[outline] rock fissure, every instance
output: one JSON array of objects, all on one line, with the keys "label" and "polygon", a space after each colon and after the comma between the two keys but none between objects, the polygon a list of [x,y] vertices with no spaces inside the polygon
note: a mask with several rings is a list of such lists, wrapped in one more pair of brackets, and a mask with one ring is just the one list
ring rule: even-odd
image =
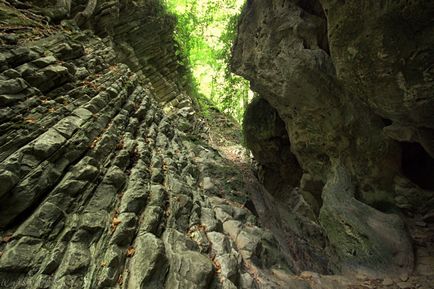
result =
[{"label": "rock fissure", "polygon": [[434,278],[433,109],[431,60],[433,5],[422,0],[378,3],[374,1],[297,0],[247,1],[240,19],[233,49],[232,70],[249,80],[257,95],[246,110],[243,127],[245,142],[254,158],[253,163],[243,147],[238,125],[217,110],[208,111],[214,122],[204,120],[198,101],[192,95],[185,62],[174,38],[175,17],[167,13],[161,0],[117,1],[50,1],[0,0],[0,288],[16,289],[109,288],[175,289],[370,288],[431,288]]}]

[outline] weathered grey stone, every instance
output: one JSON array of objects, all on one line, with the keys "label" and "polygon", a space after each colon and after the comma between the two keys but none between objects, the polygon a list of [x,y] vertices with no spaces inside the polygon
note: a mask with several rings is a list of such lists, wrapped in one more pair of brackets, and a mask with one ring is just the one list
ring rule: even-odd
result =
[{"label": "weathered grey stone", "polygon": [[50,129],[45,133],[38,137],[32,145],[32,152],[34,156],[41,160],[48,158],[52,154],[58,149],[59,149],[61,145],[65,143],[66,138],[64,137],[54,129]]},{"label": "weathered grey stone", "polygon": [[21,272],[27,272],[33,267],[39,265],[35,261],[35,256],[43,245],[42,240],[40,239],[29,237],[23,237],[9,244],[7,249],[5,253],[1,256],[0,263],[0,271]]},{"label": "weathered grey stone", "polygon": [[255,232],[250,232],[246,230],[241,230],[237,236],[237,237],[235,241],[237,247],[240,251],[244,251],[244,255],[248,258],[250,258],[259,257],[262,247],[260,236],[256,233],[255,235]]},{"label": "weathered grey stone", "polygon": [[39,68],[43,68],[49,65],[53,64],[57,62],[57,59],[53,56],[47,56],[35,60],[30,63],[34,64],[34,65]]},{"label": "weathered grey stone", "polygon": [[28,85],[23,79],[19,78],[14,78],[16,79],[0,80],[0,94],[16,94],[22,91],[28,87]]},{"label": "weathered grey stone", "polygon": [[0,187],[0,198],[1,198],[8,192],[13,188],[18,181],[19,180],[17,175],[7,170],[3,170],[1,171],[0,172],[0,182],[1,186]]},{"label": "weathered grey stone", "polygon": [[189,236],[199,247],[200,252],[203,253],[208,253],[210,249],[211,245],[210,241],[208,239],[206,234],[200,227],[198,228],[194,225],[192,229],[191,227],[189,231]]},{"label": "weathered grey stone", "polygon": [[123,263],[125,262],[125,249],[115,245],[113,246],[109,246],[105,252],[101,262],[98,266],[98,270],[97,277],[95,278],[96,284],[92,285],[98,288],[106,288],[114,285],[118,282],[122,272]]},{"label": "weathered grey stone", "polygon": [[190,217],[193,204],[191,197],[182,194],[172,195],[172,197],[170,200],[170,207],[171,213],[168,219],[168,224],[172,227],[182,231],[186,231],[189,227],[190,223]]},{"label": "weathered grey stone", "polygon": [[33,215],[24,222],[17,230],[13,235],[17,237],[26,236],[32,237],[39,238],[47,237],[50,232],[54,229],[54,225],[58,220],[64,214],[60,208],[49,202],[46,202],[40,206]]},{"label": "weathered grey stone", "polygon": [[6,227],[12,222],[21,214],[27,210],[39,200],[43,196],[46,191],[46,188],[54,185],[59,178],[61,173],[56,169],[54,165],[48,162],[43,162],[41,165],[16,186],[7,198],[4,198],[0,205],[0,227]]},{"label": "weathered grey stone", "polygon": [[222,233],[216,232],[209,232],[208,231],[207,236],[212,245],[212,251],[217,255],[221,255],[232,252],[231,251],[231,247],[230,242],[226,235]]},{"label": "weathered grey stone", "polygon": [[123,196],[120,208],[120,212],[132,212],[139,213],[145,205],[147,197],[148,191],[148,186],[142,181],[138,181],[134,183],[129,183],[127,188]]},{"label": "weathered grey stone", "polygon": [[72,77],[67,68],[61,65],[53,64],[40,70],[34,71],[30,73],[27,73],[27,75],[23,75],[26,81],[43,92],[46,92],[63,84],[72,79]]},{"label": "weathered grey stone", "polygon": [[12,104],[14,104],[25,99],[26,99],[27,95],[22,93],[17,93],[19,94],[9,95],[0,95],[0,105],[3,106],[8,106]]},{"label": "weathered grey stone", "polygon": [[84,53],[84,48],[82,44],[76,43],[71,42],[69,43],[62,43],[55,47],[52,51],[58,58],[65,61],[75,59],[83,55]]},{"label": "weathered grey stone", "polygon": [[98,211],[94,212],[85,212],[80,215],[80,223],[79,228],[95,234],[97,233],[101,233],[105,226],[108,222],[109,221],[109,217],[107,213],[103,211]]},{"label": "weathered grey stone", "polygon": [[135,242],[135,253],[131,260],[129,268],[129,272],[128,287],[132,288],[151,289],[151,288],[160,289],[165,288],[164,283],[168,268],[168,263],[164,247],[163,242],[154,235],[150,233],[145,233],[147,234],[139,235]]},{"label": "weathered grey stone", "polygon": [[221,231],[221,226],[222,228],[221,222],[220,222],[215,218],[213,210],[209,208],[202,208],[201,211],[200,223],[205,226],[206,230],[209,231]]},{"label": "weathered grey stone", "polygon": [[144,212],[142,222],[140,228],[140,232],[146,232],[157,233],[157,229],[159,228],[161,219],[162,219],[163,215],[164,212],[162,208],[157,206],[148,206]]},{"label": "weathered grey stone", "polygon": [[7,77],[12,79],[13,78],[20,78],[21,76],[21,74],[17,71],[16,70],[11,68],[12,69],[9,69],[3,72],[2,74]]},{"label": "weathered grey stone", "polygon": [[[430,14],[434,8],[433,3],[422,1],[417,1],[410,3],[399,1],[385,5],[372,1],[365,5],[356,1],[351,1],[346,5],[342,5],[337,1],[330,0],[320,1],[327,12],[331,56],[336,67],[337,77],[345,83],[346,88],[366,102],[385,118],[411,124],[416,127],[425,127],[434,128],[434,118],[430,112],[434,107],[434,102],[431,89],[434,76],[428,72],[430,65],[428,60],[432,54],[430,49],[432,38],[430,34],[433,30],[428,24],[431,20]],[[356,10],[361,11],[354,17],[350,17],[348,12]],[[368,22],[366,26],[358,24],[361,19]]]},{"label": "weathered grey stone", "polygon": [[107,184],[102,184],[98,186],[91,198],[87,207],[87,211],[92,212],[96,212],[102,210],[109,211],[112,206],[113,201],[114,201],[119,190],[115,186]]},{"label": "weathered grey stone", "polygon": [[167,229],[163,235],[163,239],[170,266],[165,288],[169,289],[184,288],[208,288],[214,269],[210,259],[196,251],[191,251],[195,247],[194,243],[179,232],[173,229]]},{"label": "weathered grey stone", "polygon": [[122,213],[117,216],[121,224],[117,225],[110,242],[122,247],[128,246],[131,242],[133,238],[136,233],[137,219],[136,215],[133,213]]},{"label": "weathered grey stone", "polygon": [[255,98],[249,105],[246,111],[244,125],[243,129],[245,133],[246,144],[254,155],[256,160],[261,164],[260,179],[270,193],[280,198],[285,198],[287,193],[290,189],[299,185],[302,171],[296,158],[291,152],[291,146],[289,138],[285,128],[285,124],[279,116],[277,111],[264,98]]},{"label": "weathered grey stone", "polygon": [[223,228],[224,232],[228,234],[231,238],[232,240],[236,240],[242,228],[242,224],[240,221],[230,220],[223,223]]},{"label": "weathered grey stone", "polygon": [[[280,0],[264,2],[254,0],[247,3],[243,10],[233,51],[232,66],[233,71],[249,80],[252,88],[262,97],[250,103],[244,123],[247,143],[261,167],[257,174],[265,186],[281,204],[268,203],[259,214],[265,224],[272,215],[279,215],[283,227],[288,226],[302,237],[311,234],[306,228],[305,217],[315,222],[321,203],[322,184],[332,181],[330,172],[336,161],[344,164],[354,186],[354,194],[370,211],[373,207],[386,211],[397,205],[408,210],[426,210],[433,205],[428,193],[400,185],[402,173],[417,185],[431,187],[429,169],[423,171],[405,161],[415,159],[414,152],[422,156],[419,163],[431,163],[433,147],[432,138],[433,116],[432,75],[427,60],[434,53],[427,48],[433,40],[429,33],[428,14],[434,10],[434,6],[421,1],[388,3],[351,1],[345,4],[334,0],[306,1]],[[280,179],[289,180],[296,176],[292,186],[297,185],[301,175],[279,170],[279,158],[284,154],[292,156],[299,165],[299,171],[305,175],[300,192],[307,203],[295,210],[303,218],[284,217],[284,209],[298,198],[287,199],[282,193],[288,194],[287,186],[279,188],[281,181],[273,181],[281,175]],[[398,242],[405,242],[398,254],[403,257],[403,267],[410,269],[412,250],[407,241],[409,237],[400,237]],[[397,229],[404,236],[408,236],[395,217],[387,216],[384,226],[393,231]],[[318,246],[297,260],[289,260],[298,267],[306,259],[317,259],[317,252],[322,252]],[[369,252],[382,260],[384,252],[397,250],[395,244],[388,243],[381,250]],[[338,216],[334,215],[329,218],[326,233],[331,240],[336,231],[330,231]],[[284,251],[297,252],[303,251],[307,248],[301,241],[295,244]],[[277,142],[272,136],[283,134],[291,146]],[[398,142],[417,142],[423,148],[417,148]],[[295,170],[294,163],[286,159],[282,163]],[[353,230],[363,230],[366,224],[358,223]],[[276,122],[283,123],[279,127],[282,133],[276,134]],[[279,235],[282,230],[276,224],[274,234]],[[336,247],[346,246],[341,242],[335,242]],[[308,174],[314,182],[306,183]],[[408,27],[401,33],[397,33],[403,26]],[[388,268],[392,271],[397,268],[394,264]],[[427,205],[416,204],[418,199]],[[317,235],[324,234],[318,229]]]},{"label": "weathered grey stone", "polygon": [[83,123],[83,120],[77,117],[73,116],[69,116],[67,117],[66,117],[61,120],[55,125],[53,127],[66,138],[70,138]]},{"label": "weathered grey stone", "polygon": [[62,260],[62,258],[67,246],[64,242],[59,242],[53,249],[50,253],[41,267],[41,272],[44,274],[53,274],[60,264]]},{"label": "weathered grey stone", "polygon": [[320,215],[320,221],[325,228],[329,239],[342,263],[342,271],[360,272],[378,276],[390,274],[399,274],[407,272],[412,268],[414,259],[411,242],[406,233],[404,224],[396,214],[385,214],[359,201],[354,198],[354,186],[348,173],[342,165],[336,164],[331,177],[324,188],[323,197],[324,203]]},{"label": "weathered grey stone", "polygon": [[57,274],[59,277],[67,275],[73,275],[77,274],[84,273],[90,264],[91,257],[88,246],[86,244],[78,242],[71,242],[67,249],[63,260],[59,267]]},{"label": "weathered grey stone", "polygon": [[[429,220],[415,230],[428,230],[432,203],[431,189],[418,186],[430,185],[430,174],[423,174],[424,184],[406,175],[412,166],[404,167],[414,153],[422,152],[422,158],[433,156],[431,101],[426,92],[431,76],[428,59],[431,53],[428,15],[431,5],[419,2],[369,3],[305,0],[248,1],[242,16],[236,45],[234,67],[249,79],[260,96],[248,110],[246,139],[260,165],[257,175],[266,187],[261,186],[243,165],[235,167],[207,142],[207,126],[189,93],[189,80],[173,39],[175,19],[166,13],[161,1],[26,1],[9,0],[1,3],[2,27],[10,36],[0,37],[0,83],[0,161],[0,282],[13,289],[154,288],[246,288],[309,288],[307,281],[315,287],[334,288],[378,286],[378,280],[343,283],[333,276],[305,277],[291,274],[309,269],[328,274],[340,267],[357,268],[350,260],[362,261],[370,271],[377,268],[363,249],[376,247],[394,269],[407,256],[408,244],[403,225],[391,212],[398,212],[396,205],[410,212],[416,209]],[[356,188],[350,202],[334,202],[342,195],[328,192],[334,179],[329,173],[336,160],[344,164]],[[399,28],[405,23],[415,31],[415,39],[404,48],[391,51],[385,30],[394,30],[394,14]],[[371,76],[367,74],[366,64],[379,55],[371,54],[382,46],[393,66],[389,71],[383,60],[377,62]],[[429,268],[430,257],[417,251],[418,268]],[[364,26],[360,34],[346,32],[350,24],[361,17],[355,25]],[[406,85],[396,95],[400,108],[390,99],[395,86]],[[354,244],[349,232],[367,242],[365,247]],[[374,42],[367,44],[360,40],[371,30],[379,35],[368,35]],[[387,82],[384,97],[377,96],[382,79]],[[344,255],[347,248],[356,248],[359,258]],[[415,245],[423,244],[424,233],[416,231]],[[52,21],[64,20],[60,26],[45,23],[40,14]],[[382,72],[393,72],[398,82],[392,83]],[[417,21],[412,20],[423,7],[427,9]],[[217,118],[210,126],[219,125],[221,115],[213,111]],[[323,228],[317,221],[321,205]],[[365,87],[376,76],[374,87]],[[366,203],[387,212],[381,214]],[[416,45],[426,49],[416,54]],[[403,40],[409,32],[401,28]],[[362,212],[369,214],[369,219],[361,218]],[[333,200],[322,203],[321,196]],[[329,184],[323,194],[323,183]],[[419,81],[422,69],[424,82]]]},{"label": "weathered grey stone", "polygon": [[84,120],[88,120],[89,118],[93,116],[92,112],[84,108],[78,108],[73,111],[73,114]]},{"label": "weathered grey stone", "polygon": [[237,284],[238,280],[238,273],[239,263],[237,259],[237,257],[232,254],[226,254],[218,256],[217,256],[215,260],[220,265],[221,271],[220,273],[226,278],[231,281],[235,284]]}]

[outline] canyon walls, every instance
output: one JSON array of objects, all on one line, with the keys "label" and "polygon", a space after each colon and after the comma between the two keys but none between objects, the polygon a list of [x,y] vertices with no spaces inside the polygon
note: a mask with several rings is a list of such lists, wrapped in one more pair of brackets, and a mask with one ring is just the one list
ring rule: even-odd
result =
[{"label": "canyon walls", "polygon": [[[250,81],[257,96],[247,108],[244,124],[245,139],[259,167],[256,177],[233,150],[236,126],[213,110],[214,123],[206,123],[190,93],[191,79],[174,37],[175,18],[166,12],[161,1],[153,0],[50,0],[40,1],[0,0],[0,288],[26,289],[101,288],[197,289],[346,288],[367,281],[381,288],[377,277],[408,275],[416,265],[431,273],[433,213],[433,76],[432,4],[425,1],[384,1],[248,0],[241,16],[232,59],[233,70]],[[409,225],[408,216],[422,216],[424,232]],[[369,280],[334,275],[360,273],[375,279]],[[211,140],[213,126],[222,138],[227,131],[231,138]],[[432,274],[424,282],[432,285]],[[231,143],[222,149],[215,144]]]},{"label": "canyon walls", "polygon": [[[247,1],[240,22],[233,52],[232,67],[234,72],[250,80],[252,89],[258,93],[260,100],[254,101],[247,111],[244,125],[247,144],[261,166],[260,172],[266,176],[263,182],[267,188],[267,178],[272,180],[278,178],[287,180],[287,187],[280,187],[273,197],[283,203],[282,207],[292,211],[295,205],[292,195],[301,195],[316,215],[312,220],[321,226],[330,243],[326,245],[337,271],[362,271],[370,274],[411,271],[413,264],[413,249],[403,222],[399,216],[399,208],[407,211],[427,213],[434,206],[433,179],[433,105],[433,19],[434,5],[426,1],[350,1],[287,0],[258,1]],[[302,169],[302,175],[286,169],[286,173],[269,171],[268,162],[274,151],[284,151],[287,156],[282,162]],[[279,132],[279,137],[287,135],[287,141],[277,143],[273,123],[284,122],[287,132]],[[261,144],[255,141],[255,130],[264,131],[268,124],[268,132],[260,133],[265,139]],[[266,123],[255,111],[272,111]]]},{"label": "canyon walls", "polygon": [[159,1],[80,1],[40,2],[0,1],[0,29],[7,32],[0,35],[0,171],[0,288],[28,289],[59,288],[190,288],[291,288],[310,287],[307,283],[292,277],[293,269],[283,257],[277,242],[271,233],[260,225],[255,214],[244,206],[254,187],[248,184],[240,170],[209,144],[203,120],[196,115],[196,107],[187,93],[189,84],[173,38],[174,19],[164,11]]}]

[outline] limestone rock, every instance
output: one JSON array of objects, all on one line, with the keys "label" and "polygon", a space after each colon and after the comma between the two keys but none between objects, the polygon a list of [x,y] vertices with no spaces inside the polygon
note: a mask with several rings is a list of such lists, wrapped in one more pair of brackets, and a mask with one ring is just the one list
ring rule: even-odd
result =
[{"label": "limestone rock", "polygon": [[[19,30],[14,35],[17,41],[15,46],[0,47],[0,287],[19,288],[147,288],[236,288],[243,286],[261,288],[253,276],[260,274],[266,287],[285,284],[274,277],[267,267],[286,266],[279,256],[280,249],[263,227],[250,228],[256,217],[243,206],[247,196],[240,196],[238,201],[228,201],[236,188],[225,184],[230,179],[244,187],[243,176],[201,138],[199,143],[192,141],[203,131],[196,123],[204,123],[196,114],[196,107],[188,93],[188,86],[173,37],[174,22],[158,1],[98,1],[94,14],[84,19],[82,26],[92,29],[84,31],[71,23],[63,22],[61,26],[48,24],[45,36],[35,42],[36,35]],[[0,13],[8,9],[10,22],[28,18],[40,20],[38,13],[48,15],[54,23],[64,17],[74,17],[80,8],[72,1],[70,14],[54,14],[51,3],[32,0],[29,7],[11,1],[25,10],[19,10],[8,4],[0,4]],[[238,222],[243,238],[233,239],[223,228],[223,221]],[[222,198],[212,200],[217,189]],[[248,271],[253,261],[260,266]],[[37,25],[35,20],[29,20],[28,25]],[[252,244],[245,238],[256,237]],[[187,122],[193,129],[182,127]],[[242,245],[242,250],[236,247],[236,242]]]},{"label": "limestone rock", "polygon": [[[336,271],[343,260],[359,260],[358,264],[372,269],[371,273],[396,273],[402,270],[412,271],[413,250],[407,233],[397,211],[397,207],[413,212],[419,211],[423,214],[431,210],[434,187],[432,174],[433,168],[433,76],[431,66],[433,35],[430,15],[434,12],[434,5],[425,1],[399,2],[314,0],[304,1],[290,0],[254,1],[246,2],[238,27],[238,33],[233,50],[232,70],[250,81],[251,88],[260,95],[248,107],[245,119],[246,142],[261,168],[272,167],[274,171],[259,169],[258,176],[272,195],[256,196],[255,206],[264,224],[271,218],[297,232],[302,224],[304,232],[299,235],[309,235],[305,219],[309,219],[319,228],[314,235],[331,241],[326,260]],[[330,188],[336,176],[332,172],[335,163],[340,163],[351,180],[351,195],[342,200]],[[288,180],[295,186],[302,185],[299,193],[312,210],[301,209],[295,202],[294,191],[286,188],[273,188],[276,178]],[[291,217],[282,217],[284,209],[289,207],[297,212]],[[276,236],[282,235],[277,226],[270,225]],[[276,162],[276,157],[285,154],[290,157]],[[288,247],[281,236],[280,246]],[[287,165],[293,170],[278,170]],[[321,224],[315,218],[320,211]],[[276,134],[276,127],[282,131]],[[394,240],[386,241],[392,235]]]},{"label": "limestone rock", "polygon": [[406,230],[403,221],[396,215],[379,212],[354,198],[354,187],[348,174],[342,166],[337,164],[330,179],[324,189],[323,195],[324,203],[321,209],[320,218],[321,223],[325,228],[330,242],[342,263],[342,271],[348,273],[360,272],[373,276],[380,276],[390,274],[405,274],[411,270],[414,262],[411,240],[406,234]]},{"label": "limestone rock", "polygon": [[[257,172],[263,186],[249,170],[234,165],[207,142],[206,126],[190,93],[190,83],[174,38],[175,19],[165,11],[161,1],[29,1],[7,0],[0,3],[1,24],[0,46],[0,286],[14,289],[151,288],[264,289],[277,288],[335,288],[380,286],[380,280],[348,280],[341,276],[324,276],[344,268],[389,271],[407,271],[412,264],[412,249],[398,209],[416,210],[425,227],[411,227],[416,245],[429,241],[432,219],[431,158],[433,154],[431,116],[412,105],[430,109],[431,101],[426,93],[431,75],[426,63],[430,53],[429,49],[411,55],[413,46],[403,50],[405,63],[400,63],[387,46],[385,59],[403,67],[404,80],[393,66],[399,89],[408,90],[396,96],[407,103],[395,114],[386,104],[397,87],[387,76],[377,78],[388,82],[384,102],[369,93],[378,91],[379,82],[367,88],[369,81],[353,79],[358,69],[366,71],[365,63],[356,66],[346,58],[361,50],[340,51],[340,41],[351,44],[352,40],[339,38],[350,20],[346,14],[362,5],[353,1],[343,7],[336,1],[300,1],[296,0],[248,1],[240,23],[239,35],[234,51],[234,68],[252,82],[252,86],[260,95],[247,111],[246,139],[261,167]],[[388,14],[409,20],[417,35],[417,46],[426,47],[430,36],[426,17],[432,4],[423,4],[427,11],[419,13],[416,4],[399,2],[365,6],[366,30],[390,20]],[[418,272],[429,272],[433,264],[428,245],[424,250],[417,250]],[[413,70],[425,77],[423,83],[409,76]],[[432,283],[429,274],[417,283],[427,287]],[[343,173],[332,171],[334,163],[342,164]],[[310,276],[296,274],[304,271],[318,271]],[[409,58],[422,65],[412,64],[406,69]],[[411,275],[405,282],[417,284]],[[422,17],[420,22],[411,20],[418,14]],[[379,9],[377,13],[366,14],[371,9]],[[400,118],[409,111],[413,116]]]}]

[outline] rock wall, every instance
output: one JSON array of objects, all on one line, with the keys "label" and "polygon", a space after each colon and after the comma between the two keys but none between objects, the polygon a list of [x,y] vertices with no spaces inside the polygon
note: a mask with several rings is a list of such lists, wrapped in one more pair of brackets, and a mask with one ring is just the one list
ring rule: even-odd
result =
[{"label": "rock wall", "polygon": [[[190,288],[292,288],[310,287],[291,275],[293,269],[283,257],[277,242],[271,233],[260,225],[255,215],[244,206],[252,189],[243,179],[241,172],[200,137],[200,120],[190,115],[194,108],[183,92],[182,71],[171,43],[172,31],[161,19],[162,7],[149,10],[140,18],[140,5],[132,18],[123,18],[121,8],[118,16],[112,18],[113,28],[96,20],[105,13],[103,7],[124,7],[98,1],[94,14],[81,24],[94,30],[82,30],[69,20],[47,22],[46,13],[54,13],[49,2],[42,8],[17,1],[1,1],[0,18],[8,22],[0,24],[2,30],[0,56],[0,288],[28,289],[57,288]],[[173,107],[170,113],[163,109],[162,104]],[[176,93],[171,104],[167,95]],[[122,6],[133,3],[122,0]],[[106,33],[97,27],[107,27]]]},{"label": "rock wall", "polygon": [[149,85],[160,102],[165,103],[172,101],[175,106],[182,101],[191,100],[186,93],[175,100],[180,94],[190,90],[190,82],[186,68],[183,64],[184,59],[179,55],[179,49],[173,35],[176,20],[174,16],[168,14],[159,0],[124,1],[120,0],[113,1],[101,0],[76,1],[60,0],[47,3],[39,1],[29,1],[33,4],[32,9],[46,16],[51,23],[61,22],[63,25],[78,26],[83,29],[91,29],[97,35],[106,39],[116,52],[117,60],[124,63],[141,78],[142,83]]},{"label": "rock wall", "polygon": [[[232,67],[234,72],[250,80],[252,89],[257,92],[262,100],[262,108],[249,108],[246,115],[245,129],[247,143],[265,172],[270,159],[269,152],[283,150],[298,161],[286,161],[294,168],[299,164],[304,174],[272,172],[268,179],[284,178],[301,188],[285,187],[273,197],[281,203],[281,210],[295,210],[298,200],[294,201],[294,194],[302,197],[314,212],[321,206],[319,215],[311,219],[325,230],[320,234],[327,235],[330,261],[336,271],[366,272],[370,274],[382,274],[411,271],[413,266],[413,252],[411,242],[398,212],[398,208],[423,214],[434,208],[433,178],[433,92],[433,22],[434,4],[428,1],[370,1],[284,0],[262,1],[248,0],[240,20],[236,42],[233,51]],[[263,115],[254,112],[269,110],[273,108],[286,127],[288,143],[270,150],[269,144],[275,139],[272,125],[268,127],[267,141],[258,144],[256,131],[264,131]],[[272,123],[277,116],[270,113],[268,123]],[[288,248],[295,256],[298,249]],[[251,106],[259,106],[256,100]],[[309,210],[304,216],[312,216]]]},{"label": "rock wall", "polygon": [[[195,115],[195,101],[188,96],[189,83],[173,37],[174,19],[165,12],[159,1],[67,1],[38,1],[0,0],[0,288],[27,289],[93,288],[240,289],[264,288],[359,288],[362,281],[335,276],[322,276],[305,270],[327,274],[344,271],[386,274],[407,272],[413,265],[412,245],[397,207],[424,212],[432,207],[430,128],[417,121],[398,125],[394,117],[384,114],[350,90],[334,60],[335,43],[325,33],[332,30],[320,3],[308,1],[249,1],[242,16],[233,66],[248,79],[261,95],[249,108],[246,115],[246,140],[262,167],[258,173],[260,184],[247,168],[211,146],[201,119]],[[427,231],[411,230],[416,241],[426,246],[425,251],[416,250],[420,270],[431,272],[432,236],[427,225]],[[215,134],[221,136],[231,126],[225,125]],[[381,289],[380,281],[376,279],[367,282]],[[432,214],[422,219],[430,223]],[[432,277],[424,284],[432,284]]]}]

